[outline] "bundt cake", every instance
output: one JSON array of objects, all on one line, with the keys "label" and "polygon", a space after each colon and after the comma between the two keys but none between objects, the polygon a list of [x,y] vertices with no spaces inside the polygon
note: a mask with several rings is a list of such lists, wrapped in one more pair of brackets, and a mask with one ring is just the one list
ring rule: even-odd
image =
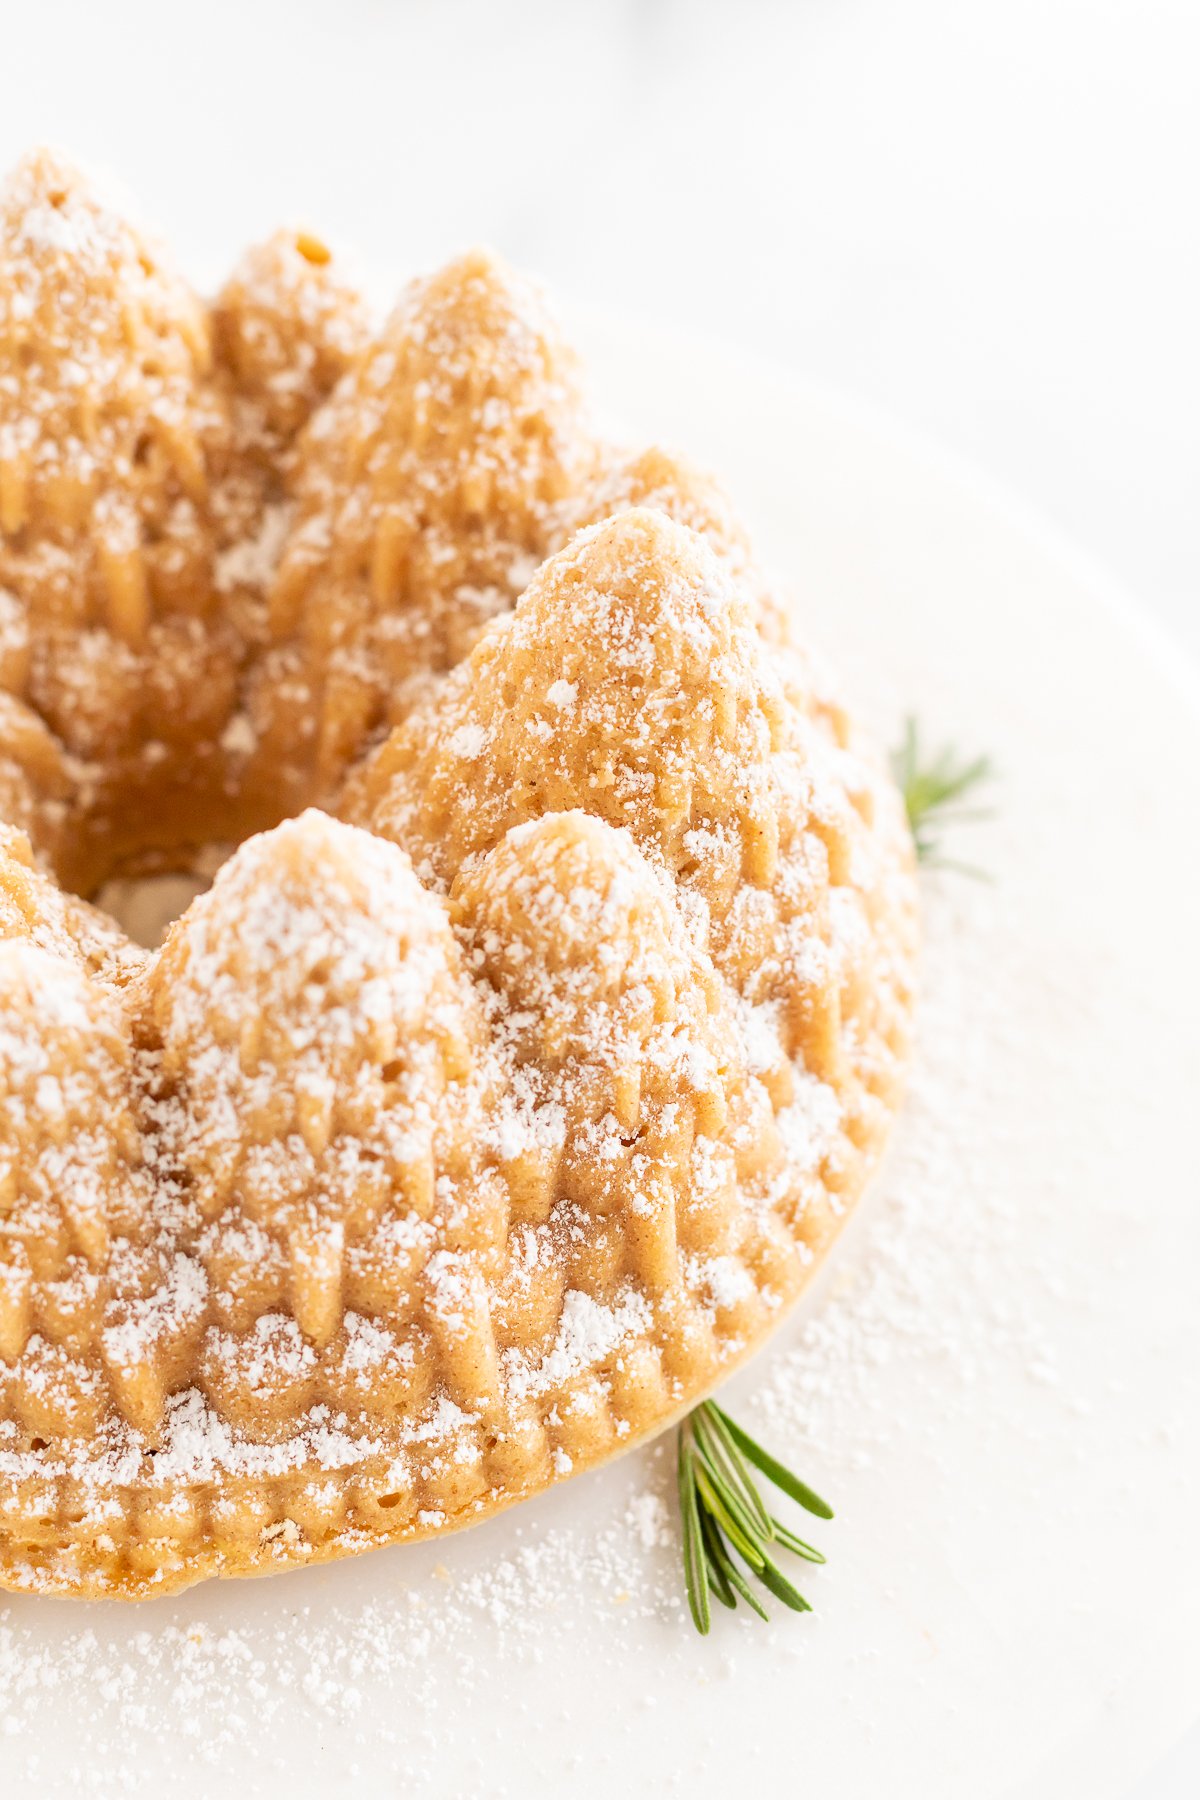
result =
[{"label": "bundt cake", "polygon": [[[281,1569],[472,1523],[663,1428],[759,1345],[795,1298],[865,1180],[896,1107],[910,1024],[916,909],[911,846],[898,794],[818,669],[789,639],[786,614],[716,484],[659,449],[630,455],[591,426],[575,362],[535,290],[480,252],[410,285],[380,331],[322,243],[285,232],[249,254],[210,308],[75,171],[43,152],[21,164],[0,199],[0,1584],[44,1592],[141,1598],[212,1576]],[[225,860],[154,951],[139,947],[92,901],[108,879],[197,868],[217,845]]]}]

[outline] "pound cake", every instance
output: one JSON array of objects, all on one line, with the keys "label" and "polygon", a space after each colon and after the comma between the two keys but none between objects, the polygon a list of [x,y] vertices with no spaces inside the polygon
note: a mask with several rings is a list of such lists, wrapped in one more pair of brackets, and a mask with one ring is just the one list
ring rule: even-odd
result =
[{"label": "pound cake", "polygon": [[[0,196],[0,1584],[44,1593],[142,1598],[207,1578],[284,1569],[471,1524],[663,1429],[761,1344],[798,1294],[862,1187],[897,1105],[912,1011],[916,916],[912,848],[898,792],[793,628],[720,488],[674,455],[613,445],[590,422],[577,365],[535,288],[480,252],[410,284],[381,328],[322,242],[293,231],[250,251],[211,306],[195,296],[164,254],[59,159],[39,152],[19,166]],[[217,867],[216,876],[149,951],[93,903],[108,880]]]}]

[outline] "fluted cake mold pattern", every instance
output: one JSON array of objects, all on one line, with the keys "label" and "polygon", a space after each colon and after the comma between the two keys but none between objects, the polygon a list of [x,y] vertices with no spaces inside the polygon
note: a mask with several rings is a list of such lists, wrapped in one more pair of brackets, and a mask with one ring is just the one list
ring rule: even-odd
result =
[{"label": "fluted cake mold pattern", "polygon": [[[864,1184],[898,1103],[912,1010],[917,918],[912,850],[899,796],[772,589],[720,487],[669,452],[612,446],[591,426],[577,365],[535,289],[480,252],[410,284],[381,330],[323,243],[283,232],[247,256],[209,308],[163,255],[58,158],[39,152],[10,177],[0,207],[0,1581],[17,1589],[138,1599],[215,1575],[268,1572],[470,1524],[663,1428],[762,1343],[801,1288]],[[189,867],[214,844],[237,846],[154,952],[135,945],[88,897],[110,876]]]}]

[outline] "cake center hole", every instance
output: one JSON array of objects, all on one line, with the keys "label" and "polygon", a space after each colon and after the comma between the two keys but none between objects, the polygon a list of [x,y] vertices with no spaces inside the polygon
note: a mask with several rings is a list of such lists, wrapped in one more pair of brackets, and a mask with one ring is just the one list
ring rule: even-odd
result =
[{"label": "cake center hole", "polygon": [[95,895],[95,904],[110,915],[134,942],[149,949],[159,948],[169,926],[184,913],[194,898],[209,888],[214,874],[196,869],[116,876],[106,881]]}]

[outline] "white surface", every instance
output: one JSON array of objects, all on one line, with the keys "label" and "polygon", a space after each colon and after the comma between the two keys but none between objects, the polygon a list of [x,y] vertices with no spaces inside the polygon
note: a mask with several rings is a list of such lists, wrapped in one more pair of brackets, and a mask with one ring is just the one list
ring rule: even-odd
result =
[{"label": "white surface", "polygon": [[[797,1776],[834,1800],[880,1792],[898,1800],[1114,1800],[1192,1716],[1200,1671],[1193,1622],[1200,1599],[1200,1315],[1194,1305],[1200,1226],[1189,1177],[1200,1042],[1200,953],[1191,924],[1200,848],[1181,824],[1200,809],[1200,711],[1136,620],[1112,608],[1097,577],[925,450],[893,438],[821,391],[712,349],[607,328],[592,336],[600,387],[639,432],[668,433],[723,461],[769,547],[800,583],[803,615],[887,729],[904,707],[996,754],[1004,770],[1000,817],[970,840],[996,884],[945,883],[932,891],[920,1070],[891,1164],[803,1312],[732,1389],[740,1409],[766,1408],[772,1441],[835,1491],[839,1518],[821,1533],[833,1559],[808,1585],[820,1616],[762,1627],[723,1618],[706,1644],[662,1609],[620,1603],[619,1586],[670,1586],[674,1547],[639,1551],[627,1508],[664,1474],[650,1450],[462,1537],[261,1584],[213,1585],[148,1611],[12,1600],[0,1641],[8,1682],[7,1793],[134,1792],[324,1795],[353,1770],[364,1791],[418,1796],[599,1794],[727,1791],[748,1774],[774,1787]],[[371,1658],[379,1607],[391,1624],[395,1660]],[[512,1558],[519,1613],[486,1582]],[[551,1558],[544,1580],[519,1577],[522,1544]],[[22,1694],[19,1674],[30,1662],[59,1683]]]},{"label": "white surface", "polygon": [[[206,279],[228,264],[235,247],[286,217],[305,217],[400,270],[428,262],[473,238],[487,239],[560,286],[662,320],[717,330],[892,408],[974,456],[1095,549],[1188,645],[1200,651],[1200,537],[1193,518],[1200,477],[1200,218],[1194,198],[1200,155],[1200,13],[1191,0],[805,0],[603,4],[408,4],[389,0],[209,0],[201,11],[150,0],[46,1],[5,10],[0,165],[45,136],[118,170]],[[1190,1800],[1200,1789],[1200,1730],[1137,1800]],[[972,560],[963,631],[975,630],[982,582]],[[1121,1585],[1138,1579],[1136,1562],[1121,1557],[1101,1573]],[[971,721],[967,688],[942,710]]]}]

